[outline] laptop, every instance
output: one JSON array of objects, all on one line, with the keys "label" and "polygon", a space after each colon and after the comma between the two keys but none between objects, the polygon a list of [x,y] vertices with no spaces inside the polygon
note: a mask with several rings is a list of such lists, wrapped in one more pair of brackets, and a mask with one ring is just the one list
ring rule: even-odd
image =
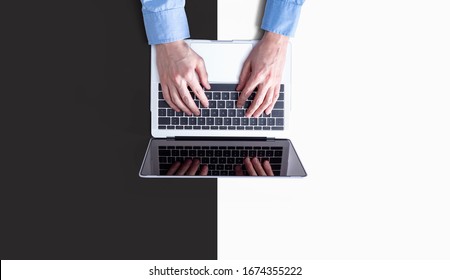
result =
[{"label": "laptop", "polygon": [[243,115],[254,99],[255,91],[249,98],[243,108],[237,108],[236,104],[239,94],[236,89],[243,63],[252,49],[259,41],[230,41],[186,40],[190,47],[204,59],[211,89],[204,91],[209,101],[209,108],[203,108],[196,96],[192,94],[195,103],[200,106],[200,116],[189,116],[181,112],[176,112],[165,102],[162,94],[156,62],[155,49],[152,45],[151,56],[150,105],[151,115],[151,138],[147,148],[139,174],[140,177],[147,178],[181,176],[196,177],[200,176],[209,177],[263,175],[269,175],[289,177],[305,177],[306,173],[298,155],[289,138],[289,130],[295,126],[289,118],[291,107],[291,44],[288,45],[285,67],[281,84],[279,99],[270,115],[263,114],[258,118],[248,118]]}]

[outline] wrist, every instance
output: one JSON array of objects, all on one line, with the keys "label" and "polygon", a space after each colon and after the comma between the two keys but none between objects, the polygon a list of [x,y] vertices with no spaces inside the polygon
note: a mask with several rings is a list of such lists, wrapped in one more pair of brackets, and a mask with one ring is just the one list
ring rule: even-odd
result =
[{"label": "wrist", "polygon": [[287,45],[289,41],[289,37],[276,33],[268,31],[265,31],[262,40],[281,45]]}]

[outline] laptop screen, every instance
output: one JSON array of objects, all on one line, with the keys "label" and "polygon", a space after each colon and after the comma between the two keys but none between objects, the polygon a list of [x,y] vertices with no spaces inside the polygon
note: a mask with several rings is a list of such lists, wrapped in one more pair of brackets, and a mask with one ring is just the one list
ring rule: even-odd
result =
[{"label": "laptop screen", "polygon": [[176,176],[211,176],[215,177],[224,176],[292,176],[305,177],[306,173],[294,148],[289,140],[196,140],[152,139],[142,166],[140,174],[143,177]]}]

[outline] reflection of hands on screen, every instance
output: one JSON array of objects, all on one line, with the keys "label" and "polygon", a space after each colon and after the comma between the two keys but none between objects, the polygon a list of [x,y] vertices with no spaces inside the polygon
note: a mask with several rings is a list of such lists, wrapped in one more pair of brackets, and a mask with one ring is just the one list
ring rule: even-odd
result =
[{"label": "reflection of hands on screen", "polygon": [[[261,163],[257,157],[252,158],[246,157],[244,160],[244,165],[247,171],[248,176],[274,176],[271,166],[268,160],[263,161],[261,165]],[[237,176],[244,176],[242,165],[237,165],[235,168],[235,172]]]},{"label": "reflection of hands on screen", "polygon": [[169,169],[166,175],[190,176],[194,176],[198,174],[200,176],[206,176],[208,172],[208,166],[204,165],[200,167],[200,160],[198,159],[186,159],[183,163],[176,161],[178,162],[173,163],[171,167]]},{"label": "reflection of hands on screen", "polygon": [[239,80],[239,84],[236,91],[241,91],[237,104],[238,107],[242,107],[253,91],[257,88],[257,93],[246,113],[246,117],[259,117],[263,112],[270,114],[279,96],[280,88],[285,61],[289,37],[270,32],[266,32],[261,40],[252,50],[245,62]]},{"label": "reflection of hands on screen", "polygon": [[178,112],[182,111],[189,115],[200,115],[200,110],[196,105],[189,91],[188,86],[199,99],[203,107],[208,107],[208,100],[200,83],[206,88],[210,88],[208,77],[203,59],[198,54],[194,52],[186,42],[182,40],[174,42],[156,45],[156,51],[157,65],[164,99],[172,109]]}]

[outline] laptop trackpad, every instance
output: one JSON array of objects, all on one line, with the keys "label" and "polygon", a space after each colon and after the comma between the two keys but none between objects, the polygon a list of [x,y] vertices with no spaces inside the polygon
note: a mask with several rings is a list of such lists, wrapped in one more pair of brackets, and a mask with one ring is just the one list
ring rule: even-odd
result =
[{"label": "laptop trackpad", "polygon": [[192,43],[190,47],[204,59],[206,65],[206,69],[208,73],[208,78],[210,83],[237,83],[242,69],[242,66],[253,46],[251,43]]}]

